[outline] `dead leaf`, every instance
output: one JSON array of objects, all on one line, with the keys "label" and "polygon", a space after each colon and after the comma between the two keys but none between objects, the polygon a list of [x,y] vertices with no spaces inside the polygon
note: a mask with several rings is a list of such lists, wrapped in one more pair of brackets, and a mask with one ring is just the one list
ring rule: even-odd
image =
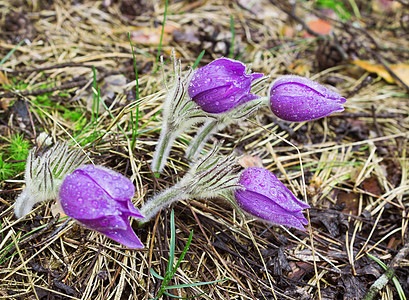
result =
[{"label": "dead leaf", "polygon": [[261,158],[257,156],[245,155],[239,159],[238,162],[241,166],[245,168],[254,167],[263,167],[263,164]]},{"label": "dead leaf", "polygon": [[[355,60],[352,63],[364,69],[369,72],[378,74],[380,76],[386,81],[389,83],[397,83],[394,79],[388,72],[385,68],[385,67],[379,64],[373,64],[367,61]],[[388,66],[406,85],[409,85],[409,64],[392,64]]]},{"label": "dead leaf", "polygon": [[3,85],[10,85],[10,82],[7,77],[4,73],[0,71],[0,84]]},{"label": "dead leaf", "polygon": [[2,98],[4,99],[0,99],[0,106],[2,110],[7,110],[9,108],[11,101],[12,103],[13,98]]},{"label": "dead leaf", "polygon": [[393,65],[389,66],[394,73],[407,85],[409,85],[409,64],[396,64],[398,65]]},{"label": "dead leaf", "polygon": [[[104,106],[102,102],[104,102],[108,99],[113,99],[117,93],[118,94],[123,93],[127,83],[127,79],[124,75],[120,74],[110,75],[104,78],[103,82],[100,88],[100,95],[101,99],[98,110],[100,112],[105,112]],[[92,112],[94,104],[93,95],[92,89],[86,93],[87,97],[86,101],[87,107]]]},{"label": "dead leaf", "polygon": [[288,275],[288,278],[296,281],[299,280],[307,274],[313,271],[313,265],[309,263],[301,262],[290,262],[289,264],[292,270]]},{"label": "dead leaf", "polygon": [[343,203],[345,204],[345,208],[341,211],[344,213],[354,215],[358,215],[359,207],[359,198],[357,194],[353,193],[349,193],[342,191],[341,190],[338,194],[337,205],[341,205]]},{"label": "dead leaf", "polygon": [[[318,34],[323,35],[327,35],[331,32],[332,28],[332,25],[326,21],[324,20],[319,19],[311,21],[307,24],[309,28],[309,29],[313,31]],[[307,33],[303,35],[305,36],[303,37],[311,37],[313,36]]]},{"label": "dead leaf", "polygon": [[372,177],[365,179],[361,184],[362,187],[366,192],[379,196],[383,194],[380,186],[378,181],[375,176],[372,176]]},{"label": "dead leaf", "polygon": [[188,28],[184,30],[177,30],[177,29],[172,31],[173,39],[176,41],[174,42],[183,43],[187,43],[192,44],[199,45],[202,43],[201,42],[197,35],[197,30],[196,30],[192,28]]},{"label": "dead leaf", "polygon": [[294,28],[291,26],[285,25],[281,30],[282,37],[283,36],[287,38],[290,38],[294,37],[296,32]]},{"label": "dead leaf", "polygon": [[62,208],[62,207],[59,201],[58,200],[53,204],[52,204],[51,208],[51,212],[54,217],[58,214],[60,214],[60,218],[65,217],[66,215]]},{"label": "dead leaf", "polygon": [[397,1],[385,0],[375,0],[377,1],[373,1],[372,7],[375,12],[381,13],[383,14],[388,13],[395,12],[401,9],[402,9],[402,5]]},{"label": "dead leaf", "polygon": [[389,83],[394,83],[394,80],[384,67],[381,65],[376,65],[371,63],[367,61],[355,60],[356,61],[352,61],[352,63],[362,68],[371,73],[375,73],[382,77],[384,79]]},{"label": "dead leaf", "polygon": [[309,64],[305,63],[305,60],[297,60],[293,61],[289,66],[289,68],[293,71],[291,72],[301,76],[305,76],[311,71],[311,67]]},{"label": "dead leaf", "polygon": [[[147,45],[157,45],[160,43],[160,39],[162,30],[162,27],[152,28],[145,27],[141,27],[141,28],[131,32],[131,40],[134,42]],[[171,32],[177,28],[174,26],[166,24],[164,30],[163,38],[162,40],[162,44],[167,44],[173,39],[170,35]]]}]

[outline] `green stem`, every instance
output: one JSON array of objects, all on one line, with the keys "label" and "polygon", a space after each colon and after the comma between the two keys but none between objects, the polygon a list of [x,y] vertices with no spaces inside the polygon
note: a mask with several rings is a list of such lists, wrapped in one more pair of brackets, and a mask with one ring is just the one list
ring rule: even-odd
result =
[{"label": "green stem", "polygon": [[212,121],[208,121],[201,127],[192,141],[187,151],[186,157],[190,160],[198,155],[202,149],[205,143],[209,138],[216,130],[219,124],[218,120],[210,120]]},{"label": "green stem", "polygon": [[140,210],[140,213],[146,217],[140,221],[141,224],[148,222],[154,216],[163,208],[178,200],[187,199],[189,196],[181,187],[178,183],[176,185],[158,194],[149,200],[144,204]]},{"label": "green stem", "polygon": [[167,126],[164,126],[161,131],[160,137],[154,153],[153,159],[151,164],[151,168],[154,173],[157,174],[162,171],[166,163],[167,158],[169,154],[171,147],[173,143],[176,138],[175,132],[169,130]]}]

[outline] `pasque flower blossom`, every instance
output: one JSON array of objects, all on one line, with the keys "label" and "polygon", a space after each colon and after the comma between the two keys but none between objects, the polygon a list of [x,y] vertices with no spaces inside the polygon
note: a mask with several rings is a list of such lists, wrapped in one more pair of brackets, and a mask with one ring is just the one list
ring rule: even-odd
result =
[{"label": "pasque flower blossom", "polygon": [[340,112],[344,110],[343,104],[347,101],[337,93],[316,82],[300,76],[290,75],[282,76],[272,83],[269,96],[270,100],[270,107],[273,113],[280,118],[287,121],[297,122],[313,120],[324,117],[336,112]]},{"label": "pasque flower blossom", "polygon": [[128,217],[144,218],[143,216],[134,206],[131,201],[135,191],[134,186],[130,180],[122,175],[114,171],[101,166],[86,165],[75,170],[74,172],[67,176],[61,186],[59,196],[62,208],[67,215],[75,219],[84,226],[97,231],[118,242],[130,248],[143,248],[143,245],[134,232],[131,227]]},{"label": "pasque flower blossom", "polygon": [[218,114],[230,110],[236,106],[258,98],[260,97],[250,92],[252,82],[257,79],[263,77],[263,74],[258,73],[248,74],[245,73],[246,69],[245,65],[239,61],[225,58],[220,58],[203,67],[196,70],[192,78],[188,87],[188,94],[205,112]]},{"label": "pasque flower blossom", "polygon": [[303,209],[311,208],[307,204],[297,199],[285,185],[277,179],[275,175],[266,169],[257,167],[251,167],[243,171],[238,182],[244,187],[241,189],[236,189],[235,196],[238,206],[245,212],[255,217],[272,223],[278,225],[283,225],[296,228],[301,230],[305,230],[303,226],[308,224],[302,213]]}]

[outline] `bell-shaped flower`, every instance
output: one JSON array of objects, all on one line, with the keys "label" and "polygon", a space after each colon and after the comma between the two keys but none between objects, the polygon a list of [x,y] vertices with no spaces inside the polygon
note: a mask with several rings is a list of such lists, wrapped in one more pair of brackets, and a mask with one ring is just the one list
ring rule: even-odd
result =
[{"label": "bell-shaped flower", "polygon": [[279,78],[271,84],[269,93],[270,103],[270,107],[273,113],[280,118],[287,121],[298,122],[314,120],[324,117],[336,112],[341,112],[345,109],[342,104],[346,102],[346,99],[342,97],[337,93],[316,82],[300,76],[290,75],[286,75]]},{"label": "bell-shaped flower", "polygon": [[252,216],[272,223],[276,225],[283,225],[296,228],[301,230],[305,230],[303,225],[307,225],[308,223],[301,211],[311,207],[296,198],[293,194],[283,183],[279,181],[275,175],[266,169],[257,167],[250,167],[243,171],[238,182],[245,188],[235,190],[235,197],[238,205],[243,211]]},{"label": "bell-shaped flower", "polygon": [[131,200],[135,192],[134,186],[130,180],[122,175],[114,171],[101,166],[87,165],[77,169],[71,174],[67,176],[62,184],[59,194],[61,205],[65,213],[76,220],[83,225],[91,229],[95,230],[120,243],[130,248],[143,248],[143,245],[134,232],[130,224],[128,217],[144,218],[143,216],[134,206]]},{"label": "bell-shaped flower", "polygon": [[218,114],[230,110],[239,105],[255,99],[260,98],[257,95],[250,93],[252,82],[257,79],[264,76],[260,73],[246,74],[246,68],[244,64],[239,61],[225,58],[220,58],[203,67],[196,70],[192,78],[188,87],[188,94],[205,112]]}]

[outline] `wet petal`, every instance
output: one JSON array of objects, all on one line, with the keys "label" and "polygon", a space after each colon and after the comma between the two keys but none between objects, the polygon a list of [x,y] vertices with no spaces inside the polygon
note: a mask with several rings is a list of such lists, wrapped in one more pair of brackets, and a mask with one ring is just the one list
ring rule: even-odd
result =
[{"label": "wet petal", "polygon": [[196,70],[189,85],[188,90],[189,96],[205,111],[209,113],[221,113],[232,109],[238,105],[258,98],[254,97],[250,92],[252,82],[264,75],[259,73],[249,74],[245,74],[245,65],[239,61],[225,58],[220,58],[205,66]]},{"label": "wet petal", "polygon": [[125,201],[132,198],[135,193],[135,188],[131,181],[120,173],[114,171],[104,167],[100,166],[87,165],[79,169],[91,178],[97,184],[110,195],[113,199],[121,201]]},{"label": "wet petal", "polygon": [[308,121],[318,119],[329,115],[336,112],[340,112],[344,110],[343,104],[347,101],[337,93],[315,82],[303,77],[290,75],[280,77],[274,82],[270,89],[270,108],[275,115],[284,120],[295,122]]},{"label": "wet petal", "polygon": [[308,224],[302,213],[303,209],[309,208],[309,205],[297,199],[285,185],[279,181],[274,174],[263,168],[248,168],[241,174],[239,182],[244,188],[235,191],[235,196],[237,203],[242,210],[251,215],[260,219],[276,224],[285,225],[289,227],[293,227],[304,230],[303,226]]},{"label": "wet petal", "polygon": [[59,195],[64,212],[71,217],[78,219],[93,219],[108,215],[114,215],[118,214],[118,209],[119,205],[99,186],[87,175],[80,170],[75,170],[72,174],[68,175],[62,184]]}]

